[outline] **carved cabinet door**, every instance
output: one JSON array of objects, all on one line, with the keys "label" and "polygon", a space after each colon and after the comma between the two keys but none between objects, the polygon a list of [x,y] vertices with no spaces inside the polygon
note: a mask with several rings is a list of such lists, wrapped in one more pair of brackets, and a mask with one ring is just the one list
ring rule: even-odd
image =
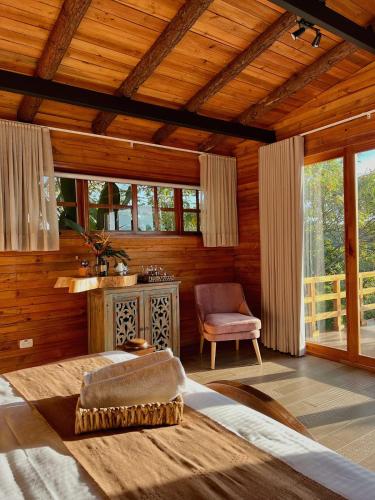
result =
[{"label": "carved cabinet door", "polygon": [[159,289],[144,291],[145,327],[145,338],[159,350],[169,347],[172,349],[175,355],[179,355],[179,321],[178,298],[178,287],[167,287]]},{"label": "carved cabinet door", "polygon": [[145,337],[144,326],[144,308],[143,293],[138,291],[130,291],[119,294],[113,294],[110,300],[109,323],[113,325],[110,329],[112,332],[113,349],[122,345],[129,340],[138,337]]}]

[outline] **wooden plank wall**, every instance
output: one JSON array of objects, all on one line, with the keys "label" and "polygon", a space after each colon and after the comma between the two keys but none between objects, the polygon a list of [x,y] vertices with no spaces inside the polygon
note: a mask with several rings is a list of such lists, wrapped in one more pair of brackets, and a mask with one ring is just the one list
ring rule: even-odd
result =
[{"label": "wooden plank wall", "polygon": [[[55,279],[61,275],[69,275],[77,270],[76,255],[80,258],[88,253],[79,236],[65,234],[61,239],[61,247],[59,252],[3,253],[0,257],[0,372],[52,361],[70,356],[85,354],[87,350],[86,294],[69,295],[64,289],[53,289]],[[183,348],[198,342],[192,287],[196,283],[233,280],[234,260],[234,249],[203,249],[201,238],[197,236],[174,236],[164,237],[142,236],[127,236],[120,239],[114,239],[114,244],[127,249],[131,258],[130,269],[134,272],[140,271],[142,265],[154,264],[163,266],[181,279],[181,339]],[[152,180],[162,180],[199,184],[199,165],[195,156],[147,148],[133,150],[124,143],[68,135],[60,133],[53,133],[53,145],[56,162],[59,169],[70,171],[83,171],[87,173],[113,175]],[[28,349],[18,349],[18,340],[33,337],[35,347]]]},{"label": "wooden plank wall", "polygon": [[[253,142],[247,142],[236,149],[238,176],[238,205],[239,213],[240,245],[235,251],[235,279],[243,284],[249,304],[255,314],[260,314],[261,299],[260,250],[259,203],[258,162],[258,150],[261,144]],[[363,118],[350,122],[306,136],[305,141],[305,155],[307,160],[317,160],[321,157],[335,153],[339,153],[346,146],[356,146],[366,148],[375,148],[375,115],[371,119]]]},{"label": "wooden plank wall", "polygon": [[235,275],[236,281],[242,283],[246,294],[248,303],[250,308],[255,315],[260,315],[260,240],[259,209],[258,156],[259,143],[247,143],[247,145],[237,150],[237,171],[238,193],[239,235],[240,244],[235,251]]}]

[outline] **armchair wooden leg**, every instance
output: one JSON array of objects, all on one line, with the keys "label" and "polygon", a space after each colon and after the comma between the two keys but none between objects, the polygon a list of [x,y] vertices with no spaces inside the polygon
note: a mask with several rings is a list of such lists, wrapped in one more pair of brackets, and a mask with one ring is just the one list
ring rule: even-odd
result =
[{"label": "armchair wooden leg", "polygon": [[200,354],[204,353],[203,352],[204,340],[205,340],[203,335],[201,335],[200,340]]},{"label": "armchair wooden leg", "polygon": [[215,369],[216,350],[216,342],[211,342],[211,369]]},{"label": "armchair wooden leg", "polygon": [[236,341],[236,351],[239,351],[239,346],[240,346],[239,342],[241,341],[237,340]]},{"label": "armchair wooden leg", "polygon": [[252,341],[256,355],[259,365],[262,365],[262,361],[261,354],[259,349],[258,340],[256,339],[252,339]]}]

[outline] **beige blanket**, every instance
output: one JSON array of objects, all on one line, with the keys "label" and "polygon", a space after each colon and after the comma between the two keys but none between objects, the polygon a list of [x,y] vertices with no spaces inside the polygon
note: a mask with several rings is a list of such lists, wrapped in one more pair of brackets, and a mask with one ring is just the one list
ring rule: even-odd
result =
[{"label": "beige blanket", "polygon": [[84,372],[109,363],[101,357],[78,359],[19,371],[5,375],[11,384],[27,399],[33,403],[61,437],[70,452],[97,483],[109,498],[150,499],[213,499],[217,498],[234,499],[242,498],[269,499],[310,499],[315,498],[334,499],[340,497],[320,485],[296,472],[287,465],[256,448],[199,413],[186,408],[183,424],[179,426],[74,436],[74,408]]}]

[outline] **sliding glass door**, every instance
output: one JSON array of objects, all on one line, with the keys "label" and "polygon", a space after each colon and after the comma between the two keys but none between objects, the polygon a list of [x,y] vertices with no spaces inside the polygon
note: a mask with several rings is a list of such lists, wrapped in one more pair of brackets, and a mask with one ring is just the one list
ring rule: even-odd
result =
[{"label": "sliding glass door", "polygon": [[375,149],[367,151],[360,152],[355,155],[358,201],[358,239],[359,261],[359,289],[360,311],[360,343],[359,341],[360,354],[368,357],[375,358]]},{"label": "sliding glass door", "polygon": [[304,175],[304,282],[305,328],[308,351],[331,359],[347,361],[366,366],[375,366],[375,149],[360,151],[347,148],[338,156],[306,165]]},{"label": "sliding glass door", "polygon": [[312,164],[305,167],[304,176],[304,274],[305,329],[307,342],[343,350],[347,350],[346,312],[345,299],[346,282],[345,273],[345,228],[344,205],[344,181],[343,158],[337,158]]}]

